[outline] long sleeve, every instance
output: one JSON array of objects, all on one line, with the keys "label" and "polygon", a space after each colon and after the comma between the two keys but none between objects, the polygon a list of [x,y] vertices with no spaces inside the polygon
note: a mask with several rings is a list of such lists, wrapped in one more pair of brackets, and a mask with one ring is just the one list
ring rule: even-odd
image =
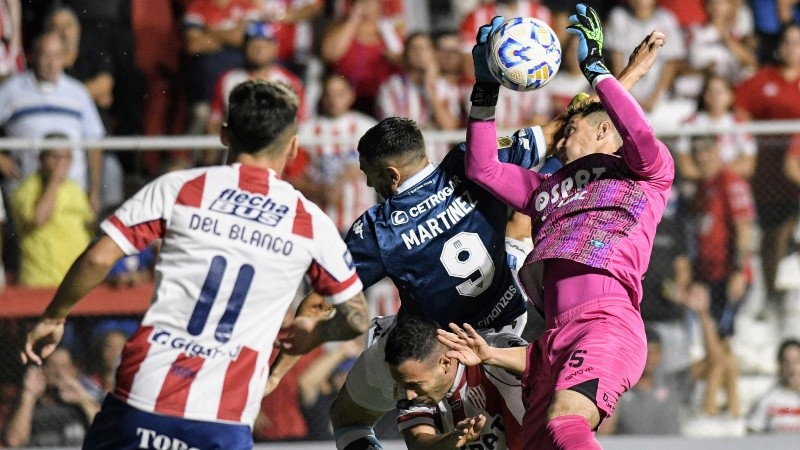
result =
[{"label": "long sleeve", "polygon": [[602,79],[596,83],[595,89],[611,120],[617,129],[623,141],[621,155],[626,164],[634,173],[643,178],[648,179],[658,178],[667,173],[672,166],[672,158],[667,148],[662,142],[658,141],[640,106],[636,101],[614,77],[609,76]]},{"label": "long sleeve", "polygon": [[541,176],[524,168],[513,164],[499,162],[497,148],[496,123],[492,120],[484,121],[471,118],[468,123],[467,136],[467,148],[465,162],[466,176],[479,184],[503,202],[518,210],[524,210],[534,191],[541,183]]}]

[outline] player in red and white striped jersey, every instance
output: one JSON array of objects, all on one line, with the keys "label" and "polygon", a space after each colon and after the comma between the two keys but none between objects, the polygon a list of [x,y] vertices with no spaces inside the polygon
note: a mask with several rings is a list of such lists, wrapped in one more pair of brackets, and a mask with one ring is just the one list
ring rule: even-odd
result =
[{"label": "player in red and white striped jersey", "polygon": [[[398,426],[409,448],[455,448],[511,450],[520,450],[522,446],[520,429],[524,412],[520,378],[500,368],[484,365],[465,366],[448,354],[448,348],[437,341],[438,324],[428,319],[415,316],[399,318],[388,333],[386,344],[386,359],[393,377],[408,399],[398,402]],[[524,347],[527,343],[515,335],[507,333],[493,334],[485,336],[490,345],[504,347]]]},{"label": "player in red and white striped jersey", "polygon": [[147,185],[100,225],[105,235],[89,248],[72,267],[41,319],[27,337],[21,360],[39,362],[51,353],[63,334],[64,319],[74,304],[101,281],[118,257],[137,253],[155,239],[163,240],[156,269],[156,285],[152,303],[139,329],[126,344],[117,374],[117,388],[107,398],[86,439],[84,448],[166,448],[162,444],[170,441],[168,448],[252,448],[251,427],[258,411],[269,370],[268,360],[283,317],[306,273],[315,289],[336,306],[337,314],[329,320],[298,318],[293,321],[283,347],[294,353],[303,353],[325,341],[351,339],[364,331],[368,324],[367,308],[350,254],[329,217],[276,175],[297,151],[297,97],[286,87],[277,83],[250,81],[237,86],[231,94],[228,125],[222,132],[223,142],[230,145],[229,165],[170,172]]},{"label": "player in red and white striped jersey", "polygon": [[307,194],[320,204],[323,209],[333,220],[340,232],[345,233],[356,219],[378,200],[374,190],[368,187],[366,178],[360,170],[356,145],[360,137],[377,122],[371,117],[351,109],[355,99],[355,92],[345,78],[339,74],[333,73],[325,76],[321,101],[322,114],[301,124],[300,135],[311,136],[316,139],[349,140],[350,144],[342,143],[334,143],[311,146],[304,148],[309,157],[309,162],[306,172],[310,182]]}]

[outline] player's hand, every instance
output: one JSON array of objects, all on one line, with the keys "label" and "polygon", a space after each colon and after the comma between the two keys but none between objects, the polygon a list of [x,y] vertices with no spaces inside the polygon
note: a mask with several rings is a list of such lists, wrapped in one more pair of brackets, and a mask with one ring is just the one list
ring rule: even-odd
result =
[{"label": "player's hand", "polygon": [[461,328],[451,322],[449,326],[453,333],[442,330],[438,330],[438,340],[450,349],[445,355],[455,359],[467,366],[474,366],[482,363],[491,357],[491,348],[485,340],[468,324],[464,323],[464,329]]},{"label": "player's hand", "polygon": [[636,76],[639,79],[643,78],[649,71],[656,60],[658,55],[658,51],[663,47],[666,41],[665,35],[661,32],[657,31],[653,31],[634,49],[629,58],[628,64],[625,69]]},{"label": "player's hand", "polygon": [[610,74],[602,59],[603,35],[601,24],[598,16],[594,9],[583,4],[576,5],[576,14],[569,16],[570,25],[566,28],[568,32],[577,36],[579,40],[578,53],[578,59],[580,67],[584,75],[593,86],[593,82],[599,75]]},{"label": "player's hand", "polygon": [[484,25],[479,28],[476,40],[477,44],[473,47],[472,52],[476,81],[479,83],[489,83],[500,84],[489,71],[487,55],[487,40],[491,33],[498,29],[504,21],[503,16],[495,16],[489,24]]},{"label": "player's hand", "polygon": [[[38,365],[42,365],[42,359],[47,358],[55,350],[63,335],[64,331],[64,319],[51,319],[43,318],[37,322],[35,326],[28,332],[22,345],[20,355],[21,363],[26,364],[30,361]],[[42,345],[37,355],[36,347]]]},{"label": "player's hand", "polygon": [[457,423],[453,434],[458,438],[456,443],[456,447],[460,448],[471,442],[474,442],[480,439],[480,433],[486,422],[486,417],[480,414],[478,416],[465,419]]},{"label": "player's hand", "polygon": [[287,328],[287,336],[280,341],[281,348],[286,354],[293,355],[300,355],[305,354],[312,350],[321,344],[323,340],[319,332],[319,326],[322,320],[299,316],[294,318]]}]

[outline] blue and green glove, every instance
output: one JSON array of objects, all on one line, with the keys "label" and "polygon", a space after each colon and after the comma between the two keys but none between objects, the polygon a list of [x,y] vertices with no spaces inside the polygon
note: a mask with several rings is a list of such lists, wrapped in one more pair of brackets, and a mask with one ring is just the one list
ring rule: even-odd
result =
[{"label": "blue and green glove", "polygon": [[487,41],[489,36],[503,24],[504,20],[502,16],[497,16],[492,19],[491,23],[481,26],[478,31],[477,38],[477,43],[472,50],[473,61],[476,80],[470,99],[474,106],[496,106],[499,93],[500,84],[491,73],[488,66],[487,51]]},{"label": "blue and green glove", "polygon": [[578,53],[578,59],[580,67],[584,75],[593,87],[594,81],[598,76],[610,74],[609,70],[604,63],[602,57],[603,37],[603,33],[600,21],[598,16],[594,9],[583,4],[578,4],[576,8],[577,12],[569,17],[570,25],[566,28],[568,32],[577,36],[579,40]]}]

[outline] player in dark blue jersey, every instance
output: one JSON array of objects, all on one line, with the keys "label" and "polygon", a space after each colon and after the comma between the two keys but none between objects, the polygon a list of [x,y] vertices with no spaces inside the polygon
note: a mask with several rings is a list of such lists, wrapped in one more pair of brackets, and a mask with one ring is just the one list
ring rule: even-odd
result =
[{"label": "player in dark blue jersey", "polygon": [[[366,287],[388,276],[394,282],[400,294],[401,307],[397,316],[376,319],[368,335],[367,348],[354,365],[331,410],[337,448],[346,450],[380,448],[370,426],[384,413],[394,408],[397,400],[395,385],[384,359],[385,337],[396,321],[407,315],[425,316],[444,326],[453,321],[470,323],[479,328],[521,333],[526,317],[525,301],[509,266],[505,239],[508,211],[506,206],[465,176],[463,144],[456,147],[437,165],[427,159],[422,133],[411,119],[387,118],[369,130],[359,142],[360,165],[370,184],[385,200],[367,211],[353,224],[346,239],[359,275]],[[498,152],[501,160],[534,170],[543,166],[547,140],[542,127],[521,129],[511,137],[498,139]]]}]

